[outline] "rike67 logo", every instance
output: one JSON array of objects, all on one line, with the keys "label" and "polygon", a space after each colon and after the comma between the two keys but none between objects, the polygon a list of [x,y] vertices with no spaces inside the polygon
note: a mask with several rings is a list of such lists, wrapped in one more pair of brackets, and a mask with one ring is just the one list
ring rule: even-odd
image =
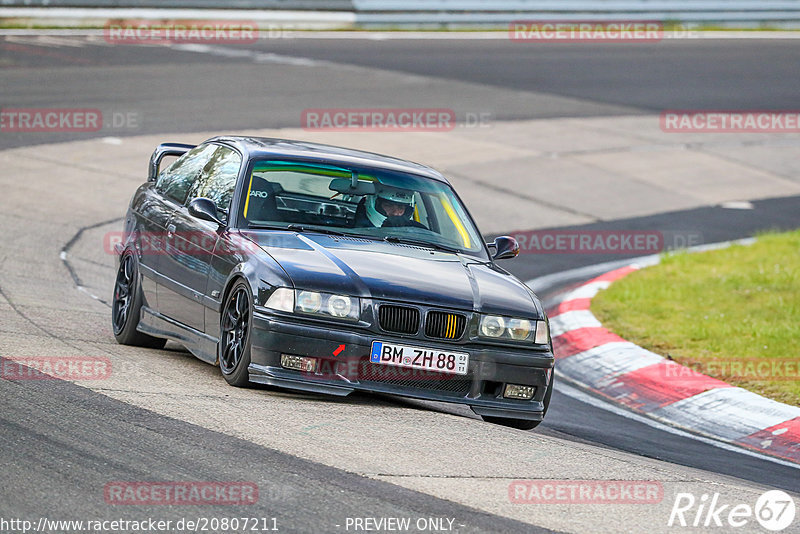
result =
[{"label": "rike67 logo", "polygon": [[744,527],[751,524],[754,518],[764,529],[775,532],[782,531],[793,523],[796,513],[795,504],[791,496],[781,490],[772,490],[764,493],[756,501],[755,506],[743,503],[731,504],[722,502],[719,492],[712,495],[702,494],[698,500],[692,493],[677,493],[667,525],[681,527],[700,527],[705,528],[722,527],[727,529]]}]

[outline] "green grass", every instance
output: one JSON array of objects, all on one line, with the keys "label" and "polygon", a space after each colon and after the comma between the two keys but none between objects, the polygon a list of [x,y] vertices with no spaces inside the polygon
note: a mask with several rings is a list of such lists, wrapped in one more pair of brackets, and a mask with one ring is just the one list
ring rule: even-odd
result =
[{"label": "green grass", "polygon": [[[787,404],[800,405],[800,261],[800,230],[781,234],[773,233],[761,235],[752,246],[737,245],[709,252],[667,254],[659,265],[634,272],[598,294],[592,301],[591,310],[605,326],[629,341],[704,373]],[[752,365],[768,362],[785,373],[782,379],[773,371],[762,373],[729,373],[730,364]]]}]

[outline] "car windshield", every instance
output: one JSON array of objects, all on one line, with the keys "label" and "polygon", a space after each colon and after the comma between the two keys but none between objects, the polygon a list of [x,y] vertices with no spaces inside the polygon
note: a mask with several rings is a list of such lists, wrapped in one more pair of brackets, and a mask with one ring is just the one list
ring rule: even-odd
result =
[{"label": "car windshield", "polygon": [[304,231],[321,231],[425,246],[485,256],[485,249],[480,235],[450,186],[445,183],[412,174],[389,170],[325,165],[304,162],[263,160],[255,162],[249,177],[245,182],[245,201],[241,212],[246,228],[289,228]]}]

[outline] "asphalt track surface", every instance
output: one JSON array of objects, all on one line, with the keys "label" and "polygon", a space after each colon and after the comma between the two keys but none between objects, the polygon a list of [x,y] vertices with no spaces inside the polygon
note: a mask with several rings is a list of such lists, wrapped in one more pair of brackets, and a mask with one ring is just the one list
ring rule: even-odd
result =
[{"label": "asphalt track surface", "polygon": [[[138,113],[142,119],[134,128],[121,128],[112,135],[298,126],[298,109],[313,107],[402,105],[424,107],[446,104],[461,111],[488,111],[499,120],[551,117],[650,113],[665,109],[788,109],[798,104],[800,46],[794,41],[703,41],[619,46],[536,45],[489,41],[423,41],[273,40],[248,47],[272,55],[268,70],[249,56],[233,57],[163,47],[47,46],[0,38],[2,107],[93,107]],[[7,462],[0,476],[5,492],[0,508],[3,516],[47,516],[70,510],[100,518],[146,516],[147,509],[121,513],[104,505],[94,489],[111,479],[179,479],[230,480],[253,479],[252,464],[264,467],[256,482],[269,497],[255,515],[280,515],[284,532],[312,532],[331,527],[329,518],[355,516],[458,516],[466,532],[534,532],[537,528],[272,450],[128,405],[69,383],[48,385],[0,380],[4,409],[0,447]],[[557,387],[547,419],[535,432],[655,458],[771,487],[800,492],[798,470],[662,431],[561,394]],[[749,236],[763,229],[800,227],[798,197],[754,202],[754,210],[738,211],[711,207],[583,226],[590,229],[637,228],[704,229],[705,243]],[[298,58],[389,70],[438,79],[442,83],[429,85],[425,97],[393,87],[367,96],[337,93],[336,82],[295,80],[282,67]],[[596,256],[521,256],[505,266],[525,280],[610,259]],[[2,134],[0,149],[84,138],[92,134]],[[381,397],[377,402],[459,414],[465,411],[444,405]],[[185,514],[162,507],[158,512],[164,519]],[[467,84],[473,91],[448,91],[452,83]],[[224,514],[225,510],[205,509],[205,515]]]},{"label": "asphalt track surface", "polygon": [[[113,480],[217,480],[254,482],[258,487],[258,503],[246,509],[247,517],[275,518],[280,532],[314,532],[313,518],[325,518],[323,525],[332,530],[335,524],[344,526],[347,517],[457,517],[465,523],[461,532],[544,532],[536,527],[470,509],[383,482],[361,477],[158,415],[68,383],[16,382],[0,380],[0,395],[4,400],[1,446],[14,459],[3,468],[4,495],[2,507],[4,517],[63,518],[67,510],[80,511],[80,516],[108,520],[120,519],[137,520],[150,517],[177,522],[187,514],[178,508],[164,512],[163,507],[144,506],[131,510],[108,506],[96,489]],[[202,517],[231,517],[229,506],[203,507]],[[22,418],[8,414],[26,414]]]},{"label": "asphalt track surface", "polygon": [[[248,45],[211,46],[205,53],[196,53],[197,46],[109,46],[100,34],[91,38],[7,36],[0,41],[0,63],[4,76],[0,83],[4,108],[41,105],[101,108],[104,112],[135,113],[141,118],[133,127],[109,128],[113,135],[139,135],[147,133],[300,126],[300,110],[307,108],[363,107],[453,108],[460,119],[469,114],[488,113],[495,120],[657,113],[669,109],[764,110],[792,110],[798,105],[800,47],[797,40],[679,40],[656,43],[520,43],[503,40],[473,41],[445,40],[411,41],[399,40],[267,39]],[[32,143],[64,140],[63,134],[3,133],[0,147],[23,146]],[[365,80],[363,91],[353,91],[349,84],[360,82],[364,72],[345,68],[349,65],[409,74],[401,85],[394,79]],[[333,61],[342,75],[323,79],[314,76],[315,66]],[[305,73],[290,68],[294,65],[308,66]]]}]

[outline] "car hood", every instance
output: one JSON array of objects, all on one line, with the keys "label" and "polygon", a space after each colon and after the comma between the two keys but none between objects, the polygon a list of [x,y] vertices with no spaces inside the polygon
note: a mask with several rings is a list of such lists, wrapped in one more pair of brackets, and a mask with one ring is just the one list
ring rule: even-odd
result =
[{"label": "car hood", "polygon": [[361,238],[282,232],[248,231],[242,233],[257,244],[280,264],[296,288],[353,295],[369,298],[444,307],[488,313],[538,318],[543,316],[542,307],[530,289],[512,275],[481,259],[409,245],[389,243]]}]

